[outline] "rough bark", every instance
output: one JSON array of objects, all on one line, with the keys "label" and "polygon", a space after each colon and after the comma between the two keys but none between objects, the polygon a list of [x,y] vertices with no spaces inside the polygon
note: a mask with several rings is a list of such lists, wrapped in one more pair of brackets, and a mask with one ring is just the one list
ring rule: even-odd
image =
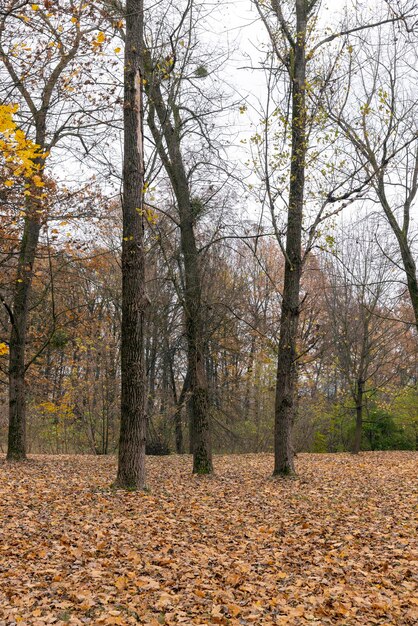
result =
[{"label": "rough bark", "polygon": [[286,252],[279,343],[275,406],[275,452],[274,475],[291,475],[295,473],[292,439],[292,430],[295,414],[297,386],[297,340],[300,306],[300,285],[302,269],[302,249],[301,245],[305,179],[306,143],[306,98],[305,91],[306,73],[305,40],[307,20],[306,0],[296,0],[297,34],[293,45],[290,72],[292,92],[292,139],[289,200],[287,219]]},{"label": "rough bark", "polygon": [[145,458],[146,424],[145,400],[146,392],[144,353],[144,313],[147,300],[145,290],[145,266],[143,232],[143,197],[144,175],[143,140],[142,73],[143,33],[143,0],[126,0],[125,72],[124,79],[124,154],[123,177],[123,230],[122,253],[122,322],[121,345],[121,418],[117,475],[115,486],[126,489],[140,489],[145,487]]},{"label": "rough bark", "polygon": [[186,331],[188,350],[188,364],[190,392],[190,405],[193,423],[193,472],[200,474],[212,473],[212,461],[209,416],[209,396],[204,359],[203,336],[203,326],[200,276],[198,252],[193,227],[193,222],[190,218],[191,210],[189,201],[188,210],[184,211],[181,222],[181,240],[185,271],[185,291],[184,296]]},{"label": "rough bark", "polygon": [[10,339],[9,370],[9,422],[7,460],[16,461],[24,460],[26,456],[26,405],[25,372],[26,337],[28,324],[29,304],[33,275],[33,271],[41,224],[40,218],[36,216],[36,208],[26,218],[18,262],[17,275],[13,305],[13,315]]},{"label": "rough bark", "polygon": [[[12,311],[9,350],[9,420],[7,460],[14,461],[21,461],[26,459],[26,389],[25,384],[26,362],[26,342],[29,317],[29,307],[35,263],[42,221],[42,203],[39,190],[29,179],[30,193],[26,200],[26,212],[23,235],[20,246]],[[43,152],[45,148],[45,115],[37,115],[36,141]],[[34,164],[38,169],[38,175],[42,176],[44,168],[44,158],[36,158]]]},{"label": "rough bark", "polygon": [[418,332],[418,284],[416,264],[413,255],[412,251],[405,237],[402,237],[402,240],[398,240],[401,252],[402,259],[407,279],[408,291],[414,314],[415,326]]}]

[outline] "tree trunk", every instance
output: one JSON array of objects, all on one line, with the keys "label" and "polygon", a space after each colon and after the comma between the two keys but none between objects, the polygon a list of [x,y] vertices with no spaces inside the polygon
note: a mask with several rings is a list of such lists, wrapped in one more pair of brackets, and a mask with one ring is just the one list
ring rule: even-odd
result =
[{"label": "tree trunk", "polygon": [[[32,184],[31,193],[26,202],[26,215],[17,268],[17,272],[11,322],[12,324],[9,349],[9,423],[7,459],[11,461],[20,461],[26,459],[26,394],[25,383],[26,361],[26,342],[29,312],[29,305],[33,276],[34,266],[41,226],[41,202],[39,198],[39,190]],[[43,160],[39,159],[36,163],[39,168],[39,173],[42,174]]]},{"label": "tree trunk", "polygon": [[213,472],[212,461],[209,415],[209,395],[204,360],[203,337],[203,324],[201,298],[201,289],[198,253],[190,214],[188,210],[184,214],[181,224],[181,239],[185,270],[185,291],[184,296],[186,331],[188,350],[188,365],[190,393],[190,405],[193,423],[193,473],[206,474]]},{"label": "tree trunk", "polygon": [[250,420],[251,414],[251,400],[254,389],[254,369],[255,341],[255,337],[253,334],[251,338],[251,343],[249,356],[246,377],[247,378],[246,382],[244,398],[243,407],[243,412],[246,420]]},{"label": "tree trunk", "polygon": [[361,447],[362,430],[363,420],[363,404],[364,386],[364,382],[361,378],[357,382],[356,405],[356,421],[354,438],[352,452],[354,454],[359,454]]},{"label": "tree trunk", "polygon": [[182,412],[182,405],[176,409],[174,417],[175,429],[175,438],[176,454],[183,454],[184,452],[183,432],[182,425],[182,418],[181,420]]},{"label": "tree trunk", "polygon": [[182,422],[182,411],[188,391],[189,383],[189,377],[187,372],[180,395],[180,397],[177,397],[176,384],[174,372],[174,367],[173,358],[174,356],[172,348],[169,351],[169,368],[173,399],[175,407],[174,419],[175,431],[175,438],[176,454],[184,454],[184,446]]},{"label": "tree trunk", "polygon": [[302,268],[302,251],[301,246],[305,177],[306,145],[306,98],[305,93],[306,71],[305,44],[307,13],[305,0],[296,0],[296,34],[295,44],[292,49],[293,55],[292,65],[290,69],[292,85],[292,142],[289,199],[287,222],[286,251],[283,294],[281,314],[275,404],[275,456],[274,475],[291,475],[295,473],[292,439],[292,431],[295,414],[295,398],[297,391],[297,338],[300,307],[299,297]]},{"label": "tree trunk", "polygon": [[156,326],[154,326],[153,333],[147,338],[148,348],[146,351],[146,356],[147,388],[147,394],[146,411],[148,419],[152,419],[154,415],[155,391],[156,374],[157,354],[157,347]]},{"label": "tree trunk", "polygon": [[[177,203],[180,222],[181,248],[183,258],[185,279],[183,302],[186,330],[190,397],[189,404],[192,422],[190,430],[191,451],[193,455],[193,473],[206,474],[213,472],[209,409],[209,394],[204,359],[204,327],[202,301],[202,285],[199,254],[197,247],[195,233],[195,217],[193,212],[189,184],[181,151],[181,123],[178,110],[169,111],[163,99],[158,77],[152,75],[152,62],[147,57],[147,65],[150,69],[147,75],[146,89],[149,101],[149,124],[162,162],[170,179]],[[170,116],[172,112],[177,123],[172,124]],[[159,121],[160,129],[156,127],[155,112]],[[166,152],[163,141],[167,147]]]},{"label": "tree trunk", "polygon": [[193,455],[194,447],[194,423],[192,410],[191,403],[191,397],[188,397],[186,404],[186,409],[189,428],[189,432],[188,445],[189,454]]},{"label": "tree trunk", "polygon": [[[26,197],[26,214],[17,267],[16,281],[11,320],[12,325],[10,338],[9,351],[9,423],[7,461],[20,461],[26,459],[26,393],[25,384],[26,362],[26,341],[29,316],[29,303],[32,285],[35,260],[42,222],[42,202],[40,190],[32,181],[28,180],[30,194]],[[43,154],[45,148],[46,120],[46,111],[39,111],[36,118],[36,143]],[[33,161],[37,173],[41,178],[44,172],[45,160],[44,156],[39,156]]]},{"label": "tree trunk", "polygon": [[[390,226],[397,240],[404,268],[406,274],[408,291],[413,310],[416,330],[418,330],[418,283],[416,263],[408,240],[409,212],[407,213],[408,219],[403,228],[401,228],[391,208],[386,194],[383,175],[383,171],[379,177],[378,183],[376,190],[383,209]],[[407,214],[405,209],[404,214]]]},{"label": "tree trunk", "polygon": [[407,285],[411,303],[413,310],[416,330],[418,331],[418,284],[416,264],[414,259],[413,254],[404,234],[399,237],[395,231],[398,238],[403,264],[407,279]]},{"label": "tree trunk", "polygon": [[145,264],[143,234],[143,193],[144,181],[142,79],[143,32],[143,0],[126,0],[125,72],[124,79],[124,137],[122,279],[121,385],[121,417],[117,476],[115,486],[126,489],[141,489],[145,487],[145,459],[146,419],[145,404],[146,388],[144,354],[144,311],[147,300],[145,290]]}]

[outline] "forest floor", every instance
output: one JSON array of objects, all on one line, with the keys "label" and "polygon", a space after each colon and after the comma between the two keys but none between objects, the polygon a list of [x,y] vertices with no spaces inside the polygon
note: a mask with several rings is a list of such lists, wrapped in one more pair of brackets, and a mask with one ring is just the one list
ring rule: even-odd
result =
[{"label": "forest floor", "polygon": [[357,458],[346,454],[327,455],[301,454],[297,460],[297,480],[271,479],[272,457],[268,455],[217,456],[215,477],[191,477],[191,457],[148,458],[149,493],[112,491],[109,487],[115,476],[116,459],[86,456],[33,456],[26,464],[8,465],[0,460],[0,625],[89,624],[126,625],[130,624],[243,625],[409,625],[418,624],[418,539],[417,535],[418,453],[408,452],[361,453]]}]

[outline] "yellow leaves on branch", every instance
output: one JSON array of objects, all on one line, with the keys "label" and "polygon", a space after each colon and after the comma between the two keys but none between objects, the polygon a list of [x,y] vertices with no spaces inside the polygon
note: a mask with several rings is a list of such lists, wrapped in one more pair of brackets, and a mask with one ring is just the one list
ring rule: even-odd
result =
[{"label": "yellow leaves on branch", "polygon": [[[139,214],[144,216],[147,222],[151,225],[156,225],[158,221],[158,213],[152,208],[146,205],[143,209],[139,208],[135,209]],[[144,186],[144,194],[146,191],[146,186]]]},{"label": "yellow leaves on branch", "polygon": [[149,207],[145,209],[145,217],[148,223],[152,225],[156,225],[158,221],[158,215],[156,211]]},{"label": "yellow leaves on branch", "polygon": [[32,181],[36,187],[43,187],[44,183],[39,175],[39,167],[38,160],[47,156],[42,151],[38,145],[26,137],[25,133],[19,129],[14,119],[14,115],[18,109],[18,105],[0,105],[0,156],[8,173],[8,177],[4,184],[7,187],[13,187],[15,179],[22,176]]},{"label": "yellow leaves on branch", "polygon": [[106,36],[104,32],[100,31],[99,31],[96,37],[92,42],[93,49],[96,50],[100,50],[102,46],[102,45],[106,40]]},{"label": "yellow leaves on branch", "polygon": [[65,394],[63,400],[59,403],[54,403],[50,401],[44,401],[38,404],[37,407],[39,411],[42,415],[51,417],[61,421],[68,419],[72,419],[74,417],[73,410],[71,406],[68,402],[68,394]]},{"label": "yellow leaves on branch", "polygon": [[0,342],[0,357],[3,356],[5,356],[9,354],[9,347],[4,342]]}]

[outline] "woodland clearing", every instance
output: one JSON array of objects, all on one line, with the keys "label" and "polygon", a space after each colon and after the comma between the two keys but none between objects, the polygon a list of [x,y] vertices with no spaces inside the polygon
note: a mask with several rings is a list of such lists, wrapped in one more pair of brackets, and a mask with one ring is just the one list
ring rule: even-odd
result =
[{"label": "woodland clearing", "polygon": [[294,625],[317,624],[400,626],[418,624],[417,578],[418,552],[417,534],[418,452],[367,452],[355,457],[349,454],[300,454],[297,459],[298,479],[271,479],[272,455],[232,455],[215,457],[215,476],[192,477],[190,456],[147,457],[149,492],[114,491],[109,487],[116,474],[115,457],[72,456],[31,456],[27,463],[0,465],[0,625],[87,624],[150,624]]}]

